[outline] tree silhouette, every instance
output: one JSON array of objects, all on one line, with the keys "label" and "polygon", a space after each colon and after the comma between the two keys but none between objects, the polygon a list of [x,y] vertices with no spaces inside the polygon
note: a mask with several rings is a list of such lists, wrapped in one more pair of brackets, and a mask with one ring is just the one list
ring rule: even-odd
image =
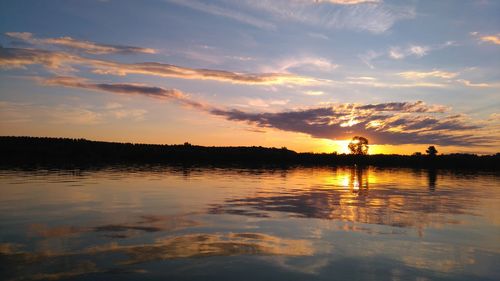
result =
[{"label": "tree silhouette", "polygon": [[360,136],[355,136],[351,141],[348,146],[348,147],[351,152],[351,154],[360,155],[364,155],[368,154],[368,139],[365,138]]},{"label": "tree silhouette", "polygon": [[434,147],[436,146],[429,146],[427,150],[426,149],[426,153],[430,156],[435,156],[438,152],[436,148]]}]

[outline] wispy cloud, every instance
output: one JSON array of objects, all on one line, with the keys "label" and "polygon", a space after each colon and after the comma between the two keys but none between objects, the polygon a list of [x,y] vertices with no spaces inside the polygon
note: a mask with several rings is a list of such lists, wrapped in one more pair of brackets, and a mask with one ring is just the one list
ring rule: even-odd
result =
[{"label": "wispy cloud", "polygon": [[346,29],[362,31],[368,31],[374,33],[382,33],[390,29],[395,22],[399,20],[412,18],[416,15],[413,7],[398,7],[386,5],[380,1],[308,1],[266,0],[260,1],[244,0],[246,6],[256,10],[268,13],[277,19],[297,22],[301,23],[325,28],[340,29]]},{"label": "wispy cloud", "polygon": [[479,32],[471,32],[471,35],[475,37],[482,42],[491,43],[491,44],[500,45],[500,34],[481,35]]},{"label": "wispy cloud", "polygon": [[[227,1],[217,4],[208,4],[204,2],[195,0],[167,0],[170,2],[214,15],[220,16],[263,29],[273,30],[277,28],[277,23],[281,21],[289,21],[326,28],[341,29],[346,29],[379,33],[387,31],[397,20],[413,18],[415,14],[414,7],[398,7],[385,4],[381,1],[373,0],[263,0],[259,1],[245,0],[239,2]],[[269,18],[270,14],[272,21],[261,18]]]},{"label": "wispy cloud", "polygon": [[[475,83],[468,80],[462,79],[457,79],[456,81],[463,84],[464,85],[470,87],[474,87],[485,88],[495,86],[487,83]],[[498,86],[498,83],[495,85]]]},{"label": "wispy cloud", "polygon": [[295,56],[297,57],[288,58],[280,60],[276,63],[276,67],[268,67],[263,69],[266,71],[285,72],[287,73],[293,70],[316,71],[329,72],[339,67],[340,66],[325,58],[313,56]]},{"label": "wispy cloud", "polygon": [[330,40],[330,38],[326,35],[321,33],[311,32],[307,34],[310,36],[310,37],[324,40]]},{"label": "wispy cloud", "polygon": [[[454,83],[458,83],[468,87],[488,88],[489,87],[497,87],[499,83],[476,83],[466,79],[461,79],[449,80],[455,78],[461,74],[460,72],[451,72],[439,70],[433,70],[431,71],[409,71],[398,73],[398,75],[409,80],[413,80],[422,81],[418,83],[425,83],[425,79],[432,78],[436,78],[446,80],[447,85],[450,85]],[[431,81],[427,83],[432,83]]]},{"label": "wispy cloud", "polygon": [[275,99],[266,99],[256,98],[252,98],[250,99],[246,99],[247,103],[245,104],[240,104],[236,105],[239,107],[252,108],[260,108],[258,107],[267,108],[273,106],[282,106],[288,104],[289,100],[287,99],[283,99],[279,100]]},{"label": "wispy cloud", "polygon": [[488,121],[500,121],[500,113],[494,113],[490,114],[490,115],[488,119]]},{"label": "wispy cloud", "polygon": [[453,41],[448,41],[441,44],[427,45],[410,44],[405,46],[391,46],[388,50],[384,51],[378,51],[370,50],[362,54],[358,55],[361,61],[373,69],[375,68],[373,61],[380,58],[389,58],[395,60],[401,60],[410,57],[416,58],[420,58],[425,56],[434,51],[440,50],[449,47],[453,46],[457,46],[457,43]]},{"label": "wispy cloud", "polygon": [[381,81],[373,77],[348,77],[348,79],[337,83],[343,84],[364,86],[378,88],[388,88],[392,89],[403,88],[443,88],[448,86],[448,84],[438,82],[428,81],[417,81],[407,82]]},{"label": "wispy cloud", "polygon": [[94,73],[106,75],[116,75],[123,76],[131,74],[138,74],[186,79],[203,80],[209,80],[239,84],[258,85],[277,85],[281,84],[308,85],[318,84],[325,82],[314,78],[286,73],[249,73],[235,72],[212,69],[198,69],[185,67],[169,64],[155,62],[135,63],[122,63],[113,61],[87,58],[63,52],[56,52],[36,49],[4,48],[0,47],[0,67],[7,68],[21,68],[31,65],[42,65],[48,69],[57,73],[76,71],[72,66],[79,65],[90,67]]},{"label": "wispy cloud", "polygon": [[402,59],[408,56],[412,56],[421,57],[425,56],[431,48],[427,46],[412,45],[406,48],[396,47],[391,47],[388,52],[388,56],[393,59]]},{"label": "wispy cloud", "polygon": [[188,0],[168,0],[168,2],[174,3],[178,5],[184,6],[192,9],[210,14],[227,18],[262,29],[275,30],[276,26],[271,22],[237,11],[233,9],[229,9],[214,5],[198,1]]},{"label": "wispy cloud", "polygon": [[6,35],[12,38],[18,39],[34,45],[52,45],[64,47],[70,49],[74,49],[82,51],[86,53],[93,54],[127,53],[143,53],[152,54],[156,53],[156,49],[128,46],[101,44],[89,41],[75,39],[67,36],[63,37],[55,38],[38,38],[34,37],[32,33],[26,32],[7,32]]},{"label": "wispy cloud", "polygon": [[434,70],[430,71],[409,71],[398,73],[398,75],[404,78],[414,80],[414,79],[435,78],[450,79],[455,77],[460,73],[437,70]]},{"label": "wispy cloud", "polygon": [[359,59],[365,64],[372,69],[376,68],[372,62],[372,61],[384,55],[380,52],[376,52],[372,50],[370,50],[362,54],[358,55]]},{"label": "wispy cloud", "polygon": [[325,94],[325,92],[317,90],[316,91],[314,90],[308,90],[310,91],[305,91],[304,93],[305,95],[314,96],[320,96]]}]

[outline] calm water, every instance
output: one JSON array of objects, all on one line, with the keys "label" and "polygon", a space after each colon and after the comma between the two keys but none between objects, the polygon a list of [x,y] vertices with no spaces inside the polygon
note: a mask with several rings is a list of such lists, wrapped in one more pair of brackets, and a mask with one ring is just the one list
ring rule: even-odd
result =
[{"label": "calm water", "polygon": [[500,280],[500,175],[493,173],[458,173],[407,169],[342,168],[243,169],[155,167],[144,166],[135,168],[109,168],[92,171],[74,170],[0,171],[0,279],[5,280]]}]

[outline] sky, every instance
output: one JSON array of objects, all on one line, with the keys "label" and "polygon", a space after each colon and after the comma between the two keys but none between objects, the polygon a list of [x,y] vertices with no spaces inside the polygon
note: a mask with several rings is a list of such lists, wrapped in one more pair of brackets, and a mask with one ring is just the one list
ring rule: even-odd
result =
[{"label": "sky", "polygon": [[67,137],[120,142],[175,144],[187,142],[210,146],[252,146],[283,147],[302,152],[348,152],[347,143],[355,136],[365,136],[369,141],[371,154],[424,152],[429,145],[435,145],[440,153],[498,153],[500,149],[500,1],[474,0],[453,1],[327,0],[161,0],[131,1],[125,0],[15,1],[0,2],[0,135]]}]

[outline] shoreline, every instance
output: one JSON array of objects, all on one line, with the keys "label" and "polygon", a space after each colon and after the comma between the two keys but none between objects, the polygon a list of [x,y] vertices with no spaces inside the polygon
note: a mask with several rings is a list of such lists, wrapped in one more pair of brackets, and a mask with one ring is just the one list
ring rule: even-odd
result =
[{"label": "shoreline", "polygon": [[461,154],[445,154],[433,156],[423,155],[402,155],[392,154],[360,155],[329,153],[299,153],[285,148],[247,147],[211,147],[192,145],[187,143],[183,145],[160,145],[105,142],[80,139],[37,137],[12,137],[0,136],[0,152],[3,156],[0,160],[0,166],[89,166],[161,164],[174,165],[203,166],[212,165],[235,166],[267,166],[271,167],[288,166],[350,166],[399,167],[428,169],[500,170],[500,153],[489,155]]}]

